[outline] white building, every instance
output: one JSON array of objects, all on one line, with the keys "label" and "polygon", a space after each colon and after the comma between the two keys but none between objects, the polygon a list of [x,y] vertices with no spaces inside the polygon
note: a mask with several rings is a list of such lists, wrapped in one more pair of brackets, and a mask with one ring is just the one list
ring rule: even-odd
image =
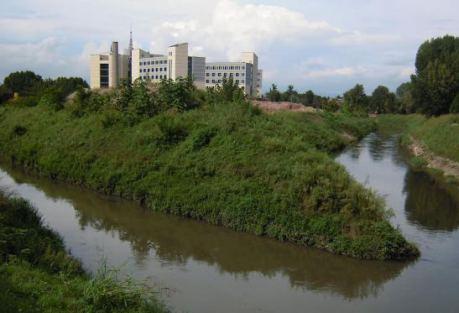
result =
[{"label": "white building", "polygon": [[205,70],[205,57],[188,56],[188,43],[181,43],[169,47],[167,55],[153,54],[140,49],[134,49],[132,53],[132,73],[131,78],[133,82],[138,78],[146,80],[150,80],[154,82],[158,82],[162,79],[170,79],[174,80],[180,77],[184,78],[190,76],[192,77],[197,88],[205,88],[204,80]]},{"label": "white building", "polygon": [[241,60],[237,62],[214,62],[206,63],[205,83],[206,87],[214,87],[222,84],[225,79],[231,79],[242,88],[244,88],[245,93],[250,96],[257,96],[258,92],[258,85],[261,85],[261,77],[259,84],[258,56],[252,52],[243,52],[241,55]]},{"label": "white building", "polygon": [[91,89],[108,88],[116,88],[119,84],[120,80],[129,78],[129,55],[123,55],[118,53],[118,43],[113,41],[110,52],[101,54],[95,54],[90,56],[90,85]]},{"label": "white building", "polygon": [[218,62],[206,63],[206,57],[189,56],[187,43],[174,44],[168,48],[167,54],[155,54],[139,49],[133,49],[131,33],[130,45],[125,54],[118,54],[118,42],[113,42],[110,53],[91,55],[90,68],[90,85],[92,89],[117,87],[121,80],[125,79],[133,82],[137,79],[159,82],[163,79],[170,79],[175,80],[180,77],[185,78],[191,76],[197,88],[203,89],[207,87],[213,87],[222,84],[224,79],[232,78],[244,90],[247,95],[255,97],[261,95],[262,77],[262,71],[258,69],[258,56],[252,52],[245,52],[241,54],[241,60],[237,62]]}]

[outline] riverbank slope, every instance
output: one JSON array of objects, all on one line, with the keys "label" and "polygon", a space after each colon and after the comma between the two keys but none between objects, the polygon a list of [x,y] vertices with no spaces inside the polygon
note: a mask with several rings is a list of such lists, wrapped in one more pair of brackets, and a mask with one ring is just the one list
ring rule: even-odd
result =
[{"label": "riverbank slope", "polygon": [[17,165],[57,180],[63,180],[105,193],[139,201],[153,210],[195,219],[241,231],[323,249],[336,253],[365,259],[405,259],[419,254],[418,250],[404,239],[400,232],[390,225],[384,204],[380,199],[357,183],[330,157],[331,153],[343,148],[351,137],[360,138],[374,129],[374,123],[368,119],[339,115],[284,112],[268,115],[246,103],[220,103],[182,112],[168,111],[134,122],[128,116],[104,109],[88,114],[74,114],[68,109],[56,111],[45,106],[19,107],[9,104],[0,109],[0,156]]},{"label": "riverbank slope", "polygon": [[61,238],[56,234],[43,226],[40,218],[34,209],[24,200],[8,197],[0,190],[0,302],[2,306],[2,312],[150,312],[162,313],[167,311],[148,290],[137,286],[130,282],[117,280],[115,273],[104,269],[94,277],[88,276],[82,269],[81,264],[66,252]]},{"label": "riverbank slope", "polygon": [[388,129],[400,131],[403,134],[401,142],[410,152],[413,156],[412,163],[416,166],[425,166],[429,168],[442,171],[445,177],[459,182],[459,114],[450,114],[437,117],[426,118],[420,115],[383,115],[377,118],[379,128],[384,131]]}]

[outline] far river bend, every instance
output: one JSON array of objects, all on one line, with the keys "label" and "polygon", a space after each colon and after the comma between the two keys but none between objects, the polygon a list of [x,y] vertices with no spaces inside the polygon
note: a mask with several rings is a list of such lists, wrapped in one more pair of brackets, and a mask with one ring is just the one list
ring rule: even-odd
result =
[{"label": "far river bend", "polygon": [[437,184],[427,174],[410,171],[397,144],[397,138],[371,134],[358,144],[344,151],[337,158],[359,182],[377,191],[394,211],[393,224],[401,229],[405,236],[420,247],[422,255],[416,262],[379,262],[361,261],[334,255],[313,249],[308,249],[175,217],[149,212],[131,202],[102,196],[74,186],[54,183],[48,180],[30,176],[3,164],[0,168],[0,186],[30,201],[38,210],[47,224],[61,235],[72,254],[81,260],[87,270],[96,271],[103,258],[109,266],[119,267],[122,274],[128,274],[143,282],[150,283],[162,289],[162,298],[174,312],[208,313],[223,312],[459,312],[459,193],[453,194]]}]

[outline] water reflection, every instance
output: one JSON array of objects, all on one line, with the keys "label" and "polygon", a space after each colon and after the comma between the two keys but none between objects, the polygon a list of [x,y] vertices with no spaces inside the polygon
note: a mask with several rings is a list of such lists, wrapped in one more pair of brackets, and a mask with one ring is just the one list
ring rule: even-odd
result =
[{"label": "water reflection", "polygon": [[459,226],[459,197],[450,191],[435,179],[423,172],[408,171],[405,180],[405,186],[404,191],[406,194],[405,208],[408,220],[428,230],[439,231],[455,231]]},{"label": "water reflection", "polygon": [[[41,190],[51,199],[65,199],[71,202],[75,211],[81,232],[93,229],[92,236],[101,236],[108,233],[117,233],[121,241],[129,242],[140,269],[153,258],[161,260],[161,267],[186,268],[189,260],[195,260],[216,268],[222,275],[229,273],[236,279],[248,279],[250,273],[261,273],[266,279],[280,274],[288,279],[291,288],[314,291],[320,293],[337,294],[347,299],[376,297],[385,283],[397,277],[408,264],[395,262],[365,262],[343,257],[336,256],[317,250],[300,248],[292,245],[244,234],[236,233],[226,229],[179,218],[157,214],[144,210],[131,202],[111,199],[72,187],[52,183],[48,181],[27,176],[18,171],[8,168],[7,172],[19,183],[32,185]],[[6,175],[0,171],[0,176]]]}]

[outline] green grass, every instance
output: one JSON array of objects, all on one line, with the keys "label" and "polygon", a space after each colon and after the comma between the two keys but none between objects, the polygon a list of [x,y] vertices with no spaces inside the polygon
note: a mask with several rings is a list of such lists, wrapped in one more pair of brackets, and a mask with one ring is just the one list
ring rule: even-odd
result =
[{"label": "green grass", "polygon": [[378,118],[378,128],[382,130],[387,130],[398,131],[409,137],[410,136],[418,140],[428,148],[434,154],[447,158],[459,163],[459,114],[450,114],[437,117],[426,118],[420,115],[384,115]]},{"label": "green grass", "polygon": [[294,113],[289,112],[267,115],[245,103],[221,103],[217,105],[204,105],[197,109],[184,112],[168,111],[132,123],[122,113],[106,109],[77,117],[68,109],[56,112],[42,106],[19,108],[9,104],[0,109],[0,153],[3,158],[53,179],[71,182],[105,193],[137,200],[153,210],[195,219],[241,231],[265,236],[306,246],[318,247],[336,253],[365,259],[406,259],[419,253],[387,220],[387,212],[382,201],[374,194],[355,182],[329,155],[348,145],[349,135],[360,138],[374,129],[374,123],[369,119],[343,115]]},{"label": "green grass", "polygon": [[93,277],[88,276],[82,269],[79,262],[67,254],[59,236],[43,226],[41,221],[35,210],[26,202],[20,199],[9,198],[0,192],[0,302],[2,306],[1,312],[141,312],[166,312],[164,306],[156,300],[156,296],[149,290],[136,284],[129,280],[119,280],[115,271],[103,268]]}]

